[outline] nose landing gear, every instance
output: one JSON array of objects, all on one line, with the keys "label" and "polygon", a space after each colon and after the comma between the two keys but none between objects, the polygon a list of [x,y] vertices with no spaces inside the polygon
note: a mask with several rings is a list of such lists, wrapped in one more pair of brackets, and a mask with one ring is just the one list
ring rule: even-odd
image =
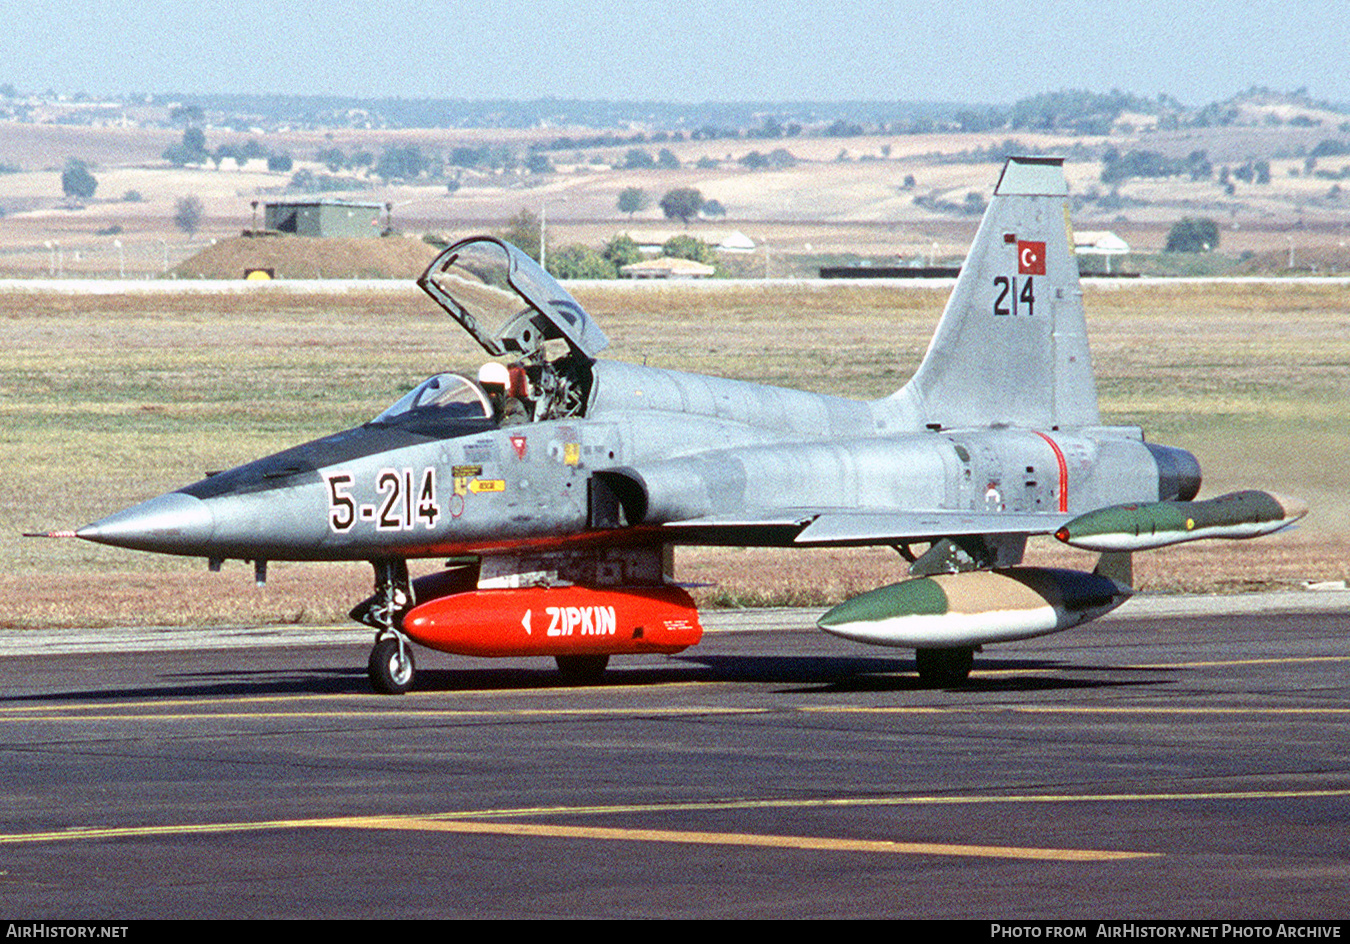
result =
[{"label": "nose landing gear", "polygon": [[351,618],[376,628],[376,639],[368,661],[368,675],[374,691],[384,694],[404,694],[412,688],[415,677],[415,664],[410,642],[402,631],[402,618],[411,610],[414,598],[405,561],[400,558],[371,561],[375,574],[375,594],[352,610]]}]

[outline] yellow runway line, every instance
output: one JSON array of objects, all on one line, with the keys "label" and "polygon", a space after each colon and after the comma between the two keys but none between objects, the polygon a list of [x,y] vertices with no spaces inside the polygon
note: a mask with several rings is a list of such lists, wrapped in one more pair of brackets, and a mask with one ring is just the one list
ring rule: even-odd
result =
[{"label": "yellow runway line", "polygon": [[401,816],[351,817],[169,826],[76,829],[42,833],[0,835],[0,844],[8,844],[210,835],[271,830],[320,828],[407,831],[604,841],[654,842],[717,846],[772,848],[851,853],[927,855],[1072,862],[1092,862],[1157,857],[1159,853],[1128,851],[904,842],[800,836],[662,830],[509,822],[493,822]]},{"label": "yellow runway line", "polygon": [[128,827],[92,827],[43,832],[0,834],[0,845],[197,835],[310,828],[407,830],[469,834],[584,839],[603,841],[638,841],[890,854],[914,854],[1057,861],[1102,861],[1160,856],[1151,852],[909,842],[698,831],[680,831],[505,821],[511,819],[548,817],[795,808],[810,809],[997,804],[1130,803],[1350,798],[1350,789],[1336,789],[1224,791],[1201,791],[1186,793],[1057,794],[1014,794],[979,796],[924,796],[824,797],[795,799],[752,798],[645,804],[615,804],[595,806],[483,809],[420,815],[332,817],[251,822]]},{"label": "yellow runway line", "polygon": [[591,827],[548,824],[436,820],[408,817],[394,817],[336,824],[359,828],[414,830],[609,841],[633,841],[886,854],[932,855],[1053,861],[1090,862],[1155,857],[1160,853],[1125,851],[924,843],[800,836]]},{"label": "yellow runway line", "polygon": [[530,709],[417,709],[376,714],[370,711],[288,710],[266,711],[234,711],[208,710],[199,712],[159,713],[64,714],[62,709],[47,708],[48,714],[9,714],[0,709],[0,722],[119,721],[150,721],[311,719],[394,718],[409,720],[460,718],[611,717],[634,718],[660,716],[710,715],[744,715],[768,713],[774,709],[762,708],[740,708],[699,705],[700,706]]}]

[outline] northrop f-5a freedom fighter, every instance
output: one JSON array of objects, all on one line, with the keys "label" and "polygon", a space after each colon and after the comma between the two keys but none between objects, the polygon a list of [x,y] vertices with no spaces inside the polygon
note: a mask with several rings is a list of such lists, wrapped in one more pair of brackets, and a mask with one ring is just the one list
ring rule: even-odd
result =
[{"label": "northrop f-5a freedom fighter", "polygon": [[[367,560],[375,566],[375,593],[351,614],[377,631],[368,669],[375,689],[398,694],[414,684],[413,644],[472,656],[554,656],[565,675],[595,678],[614,654],[676,652],[700,641],[701,629],[695,603],[670,577],[673,545],[894,546],[909,562],[910,578],[844,602],[821,617],[820,628],[851,641],[916,650],[919,675],[933,685],[965,680],[978,647],[1062,630],[1108,612],[1131,595],[1131,552],[1204,537],[1249,537],[1283,528],[1306,512],[1299,502],[1262,492],[1242,492],[1196,503],[1201,469],[1189,451],[1145,442],[1139,428],[1101,425],[1060,159],[1009,159],[928,350],[913,377],[896,393],[872,403],[599,359],[606,335],[569,293],[517,248],[489,236],[462,240],[438,255],[418,284],[495,359],[476,377],[447,372],[431,377],[365,424],[215,475],[80,528],[80,539],[153,552],[252,561],[261,579],[268,560]],[[1028,537],[1041,533],[1103,554],[1094,572],[1020,566]],[[452,558],[445,570],[410,582],[407,563],[411,558]]]}]

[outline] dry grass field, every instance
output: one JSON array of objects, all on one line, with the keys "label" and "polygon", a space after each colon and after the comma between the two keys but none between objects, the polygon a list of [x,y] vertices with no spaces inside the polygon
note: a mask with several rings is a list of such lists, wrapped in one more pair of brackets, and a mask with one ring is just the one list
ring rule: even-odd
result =
[{"label": "dry grass field", "polygon": [[[200,561],[153,557],[74,541],[22,539],[20,532],[76,526],[223,468],[367,419],[426,374],[476,366],[482,352],[412,286],[381,291],[290,292],[275,284],[242,292],[81,294],[9,287],[0,298],[0,625],[336,621],[370,588],[366,565],[273,565],[268,587],[253,589],[248,568],[236,562],[211,575]],[[1345,488],[1345,404],[1350,401],[1350,289],[1341,284],[1279,283],[1087,286],[1086,303],[1103,410],[1108,422],[1140,424],[1153,439],[1192,449],[1206,470],[1206,495],[1255,485],[1304,497],[1314,509],[1302,529],[1258,542],[1219,542],[1136,556],[1140,586],[1155,590],[1234,590],[1350,578],[1350,496]],[[889,394],[909,376],[925,349],[947,292],[931,288],[771,282],[688,285],[587,284],[575,292],[614,341],[606,356],[864,398]],[[900,562],[890,551],[781,551],[688,549],[676,556],[680,579],[717,584],[697,592],[713,605],[831,601],[900,577]],[[1067,552],[1035,544],[1034,560],[1068,562]]]},{"label": "dry grass field", "polygon": [[[20,539],[20,532],[78,525],[226,466],[365,420],[427,373],[477,364],[478,349],[414,288],[293,294],[280,285],[226,293],[75,293],[8,288],[0,297],[0,625],[337,621],[370,586],[366,565],[273,565],[267,588],[254,589],[246,566],[235,562],[213,576],[199,562],[160,558],[67,541]],[[253,202],[286,197],[290,174],[269,172],[263,161],[173,168],[159,156],[179,130],[0,124],[0,161],[21,168],[0,178],[0,278],[212,276],[236,279],[246,265],[274,266],[287,279],[347,276],[407,279],[431,256],[423,232],[455,237],[498,229],[518,211],[547,212],[552,245],[599,245],[620,231],[657,239],[681,230],[653,207],[629,219],[615,207],[620,190],[639,186],[655,199],[672,187],[693,186],[727,206],[726,220],[692,222],[687,231],[712,240],[738,228],[761,247],[737,264],[755,276],[809,275],[824,255],[849,254],[875,261],[963,257],[979,218],[931,207],[990,192],[1000,166],[968,155],[1003,143],[1006,133],[666,142],[683,166],[677,170],[624,170],[626,145],[550,153],[553,174],[466,172],[453,194],[441,182],[385,183],[362,171],[344,172],[361,188],[334,195],[393,204],[393,226],[407,238],[356,246],[276,245],[234,238],[254,224]],[[1350,392],[1350,292],[1344,285],[1087,285],[1087,307],[1102,404],[1108,422],[1141,424],[1153,439],[1190,448],[1206,467],[1206,495],[1257,485],[1305,497],[1315,509],[1300,530],[1265,541],[1195,545],[1137,556],[1136,572],[1146,590],[1230,590],[1350,577],[1350,499],[1345,488],[1345,408]],[[918,363],[945,299],[946,289],[771,282],[763,285],[589,285],[576,290],[614,342],[608,356],[864,398],[897,389]],[[1116,209],[1088,202],[1073,211],[1077,229],[1113,229],[1140,252],[1157,252],[1178,217],[1205,214],[1221,221],[1223,254],[1253,270],[1350,271],[1344,226],[1350,203],[1291,157],[1271,160],[1272,183],[1225,194],[1216,180],[1128,181]],[[681,579],[712,584],[696,593],[704,604],[823,603],[896,579],[902,571],[893,551],[686,550],[677,557]],[[1254,120],[1245,125],[1087,139],[1018,133],[1028,151],[1146,147],[1177,157],[1203,147],[1217,165],[1313,148],[1329,131]],[[595,129],[291,130],[260,136],[263,146],[296,157],[295,171],[328,172],[314,157],[323,148],[372,152],[406,144],[442,154],[457,146],[505,145],[518,151],[559,134],[590,135]],[[88,160],[100,184],[93,200],[78,206],[61,198],[59,173],[67,156]],[[201,231],[187,236],[172,224],[175,200],[191,194],[206,208]],[[1098,162],[1082,159],[1065,166],[1074,195],[1103,190]],[[799,161],[781,170],[750,171],[740,158],[782,145]],[[1035,561],[1069,563],[1070,557],[1051,542],[1029,549]],[[210,127],[209,148],[257,137]]]}]

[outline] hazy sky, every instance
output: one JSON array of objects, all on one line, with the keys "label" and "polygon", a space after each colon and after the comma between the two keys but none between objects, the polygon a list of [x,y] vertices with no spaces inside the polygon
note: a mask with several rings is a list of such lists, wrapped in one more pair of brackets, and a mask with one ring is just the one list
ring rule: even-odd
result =
[{"label": "hazy sky", "polygon": [[1006,103],[1033,93],[1065,88],[1173,95],[1190,105],[1216,101],[1254,84],[1285,91],[1305,86],[1314,98],[1350,103],[1350,3],[1345,0],[1249,0],[1245,2],[1118,0],[902,0],[828,0],[794,3],[771,0],[688,0],[654,3],[637,0],[487,0],[471,4],[452,0],[291,0],[47,0],[40,4],[0,0],[6,23],[0,34],[0,80],[27,91],[285,93],[414,98],[601,98],[631,100],[913,100]]}]

